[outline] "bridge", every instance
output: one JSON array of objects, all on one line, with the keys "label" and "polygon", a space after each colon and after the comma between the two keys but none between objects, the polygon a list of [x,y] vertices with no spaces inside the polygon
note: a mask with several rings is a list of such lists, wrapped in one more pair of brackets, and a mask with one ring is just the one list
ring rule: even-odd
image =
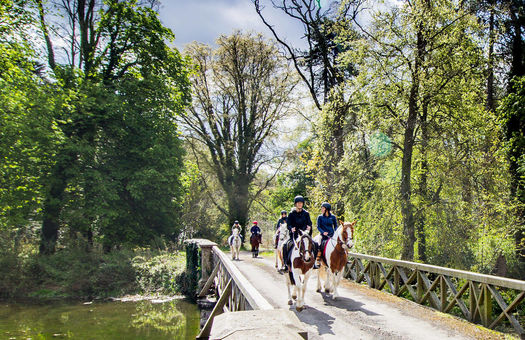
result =
[{"label": "bridge", "polygon": [[202,276],[199,283],[198,295],[204,297],[212,290],[217,296],[215,307],[198,338],[219,338],[234,339],[248,336],[317,339],[483,339],[502,339],[506,336],[525,339],[525,332],[522,325],[523,317],[517,311],[524,307],[525,281],[516,280],[435,266],[353,253],[349,253],[349,261],[345,273],[346,278],[339,289],[340,297],[334,300],[327,294],[315,292],[317,273],[311,276],[305,298],[307,308],[301,312],[296,312],[294,307],[287,304],[285,278],[274,269],[274,256],[263,255],[253,259],[249,252],[241,253],[241,261],[233,261],[213,243],[206,240],[189,240],[187,244],[198,244],[200,251],[200,264]]}]

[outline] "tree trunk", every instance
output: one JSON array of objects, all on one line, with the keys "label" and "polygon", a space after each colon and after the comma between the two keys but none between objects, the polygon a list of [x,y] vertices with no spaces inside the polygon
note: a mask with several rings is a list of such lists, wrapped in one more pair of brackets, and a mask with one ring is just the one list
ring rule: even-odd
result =
[{"label": "tree trunk", "polygon": [[[524,151],[517,144],[521,142],[514,137],[525,135],[525,118],[519,116],[518,112],[507,119],[506,130],[506,136],[508,141],[514,141],[510,148],[508,156],[510,165],[509,169],[511,174],[511,196],[517,199],[522,205],[525,204],[525,188],[521,179],[520,166],[519,161]],[[514,32],[511,49],[512,64],[509,77],[511,80],[516,77],[521,77],[525,75],[525,54],[522,36],[522,23],[524,19],[519,11],[520,1],[513,1],[510,12],[511,18],[511,22]],[[518,208],[517,213],[519,220],[518,228],[515,234],[516,255],[521,262],[525,262],[525,233],[524,218],[525,212],[522,208]],[[511,83],[509,83],[508,90],[509,93],[516,92]]]},{"label": "tree trunk", "polygon": [[230,188],[226,191],[228,202],[228,211],[229,225],[232,226],[235,220],[238,220],[241,227],[241,235],[244,241],[246,241],[246,230],[248,226],[249,200],[249,185],[250,181],[247,180],[247,176],[237,176],[235,181],[232,181]]},{"label": "tree trunk", "polygon": [[401,200],[401,211],[403,218],[403,241],[401,258],[404,260],[413,260],[414,254],[414,245],[416,240],[414,226],[413,206],[411,200],[411,172],[413,151],[418,114],[419,81],[419,73],[424,56],[425,46],[425,41],[420,27],[418,28],[417,37],[417,50],[412,77],[412,83],[409,96],[408,113],[404,135],[400,190]]},{"label": "tree trunk", "polygon": [[63,196],[67,185],[68,177],[66,174],[67,169],[69,169],[75,158],[75,154],[71,151],[63,150],[57,157],[57,162],[50,177],[48,190],[47,191],[43,206],[43,219],[41,235],[40,250],[39,248],[40,254],[51,254],[55,252],[56,242],[58,238],[58,233],[60,226],[60,215],[63,203]]},{"label": "tree trunk", "polygon": [[424,209],[428,202],[428,187],[427,183],[428,169],[428,160],[427,156],[428,140],[428,127],[427,123],[428,111],[428,103],[424,103],[422,108],[421,123],[421,176],[418,189],[422,204],[416,222],[418,245],[418,254],[419,260],[425,263],[427,262],[426,253],[426,239],[425,230],[426,218]]},{"label": "tree trunk", "polygon": [[494,46],[495,38],[494,33],[495,23],[494,6],[492,5],[490,9],[489,26],[489,49],[488,53],[487,86],[487,91],[486,106],[487,110],[494,112],[495,108],[494,97]]}]

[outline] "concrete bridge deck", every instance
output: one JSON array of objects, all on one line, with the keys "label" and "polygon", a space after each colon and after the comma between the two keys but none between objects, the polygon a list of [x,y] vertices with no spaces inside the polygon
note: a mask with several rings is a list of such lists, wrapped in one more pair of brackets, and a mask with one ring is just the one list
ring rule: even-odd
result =
[{"label": "concrete bridge deck", "polygon": [[266,255],[253,259],[250,252],[241,252],[240,261],[234,261],[235,265],[252,284],[270,303],[274,308],[289,309],[295,312],[308,331],[308,339],[422,339],[426,340],[437,339],[508,339],[509,335],[505,335],[448,315],[386,293],[380,292],[362,285],[356,284],[347,280],[343,280],[339,290],[340,297],[335,300],[326,294],[316,292],[317,280],[317,273],[312,273],[305,296],[306,309],[301,312],[296,312],[294,306],[288,306],[286,288],[285,277],[277,272],[274,267],[275,260],[273,256]]}]

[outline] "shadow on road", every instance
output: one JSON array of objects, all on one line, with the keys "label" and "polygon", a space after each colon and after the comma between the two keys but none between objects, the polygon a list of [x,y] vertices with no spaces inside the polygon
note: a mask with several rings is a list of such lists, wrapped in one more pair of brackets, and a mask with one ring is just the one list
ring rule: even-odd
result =
[{"label": "shadow on road", "polygon": [[335,307],[345,309],[349,311],[359,311],[369,316],[376,316],[381,314],[379,314],[366,309],[362,308],[363,304],[352,299],[342,296],[337,297],[336,300],[332,299],[331,295],[324,292],[320,293],[324,301],[326,305],[334,306]]},{"label": "shadow on road", "polygon": [[315,308],[310,306],[306,306],[304,310],[300,312],[296,312],[295,305],[288,308],[296,314],[300,321],[306,324],[308,324],[316,327],[319,335],[328,334],[336,335],[335,334],[332,329],[332,325],[335,319],[334,317]]}]

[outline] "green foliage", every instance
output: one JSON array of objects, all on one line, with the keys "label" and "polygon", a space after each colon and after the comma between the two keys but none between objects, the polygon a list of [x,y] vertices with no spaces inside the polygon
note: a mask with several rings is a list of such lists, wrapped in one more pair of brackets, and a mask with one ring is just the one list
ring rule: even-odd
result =
[{"label": "green foliage", "polygon": [[137,285],[142,293],[152,293],[175,294],[182,292],[178,282],[178,278],[185,269],[185,253],[179,253],[172,254],[168,253],[162,253],[158,255],[142,256],[135,256],[132,260],[132,265],[135,270],[137,277]]}]

